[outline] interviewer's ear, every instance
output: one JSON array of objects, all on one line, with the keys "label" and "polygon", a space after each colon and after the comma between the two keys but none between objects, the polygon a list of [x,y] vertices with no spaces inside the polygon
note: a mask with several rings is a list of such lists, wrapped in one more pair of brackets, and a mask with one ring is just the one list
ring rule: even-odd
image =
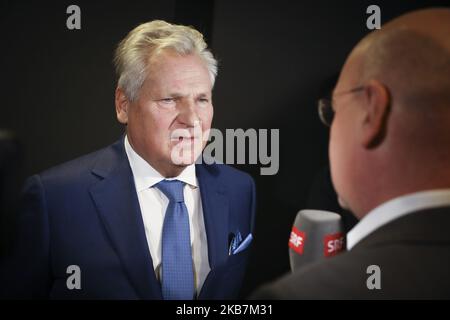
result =
[{"label": "interviewer's ear", "polygon": [[125,94],[125,93],[121,88],[117,87],[115,93],[115,101],[116,115],[119,122],[123,124],[127,124],[128,120],[128,115],[129,101]]},{"label": "interviewer's ear", "polygon": [[365,109],[365,113],[363,121],[362,133],[361,137],[363,146],[366,148],[374,148],[382,142],[385,136],[388,117],[390,110],[390,99],[389,92],[386,86],[376,80],[370,80],[364,89]]}]

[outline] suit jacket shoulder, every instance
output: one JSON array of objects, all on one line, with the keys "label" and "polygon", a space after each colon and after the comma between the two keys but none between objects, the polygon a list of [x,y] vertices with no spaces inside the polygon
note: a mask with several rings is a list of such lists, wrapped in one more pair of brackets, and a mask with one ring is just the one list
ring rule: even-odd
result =
[{"label": "suit jacket shoulder", "polygon": [[66,185],[71,182],[77,182],[91,175],[93,169],[94,173],[105,174],[111,169],[112,169],[115,163],[119,161],[123,161],[122,156],[122,152],[124,154],[123,139],[120,140],[106,147],[50,168],[38,174],[42,180],[52,183],[62,183]]}]

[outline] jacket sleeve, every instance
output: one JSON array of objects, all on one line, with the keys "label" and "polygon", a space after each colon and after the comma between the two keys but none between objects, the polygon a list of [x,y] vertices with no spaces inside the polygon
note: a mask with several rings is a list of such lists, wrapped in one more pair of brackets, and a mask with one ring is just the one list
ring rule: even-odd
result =
[{"label": "jacket sleeve", "polygon": [[1,264],[0,277],[2,283],[1,288],[1,296],[7,299],[43,299],[48,298],[50,283],[50,256],[49,243],[50,239],[49,226],[49,221],[46,203],[45,191],[39,174],[31,177],[26,181],[22,195],[20,207],[16,221],[15,239],[12,252]]},{"label": "jacket sleeve", "polygon": [[255,224],[256,206],[256,190],[255,183],[252,177],[250,177],[251,185],[251,229],[250,229],[253,234],[254,232]]}]

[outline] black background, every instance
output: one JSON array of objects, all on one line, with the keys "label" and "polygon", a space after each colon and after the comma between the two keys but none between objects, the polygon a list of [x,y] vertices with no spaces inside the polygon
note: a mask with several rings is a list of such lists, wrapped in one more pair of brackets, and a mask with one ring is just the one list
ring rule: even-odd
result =
[{"label": "black background", "polygon": [[[423,7],[449,5],[448,1],[323,1],[289,1],[285,0],[255,1],[198,0],[194,1],[169,0],[159,1],[130,1],[2,1],[0,7],[0,78],[2,95],[0,99],[0,128],[11,130],[20,142],[20,168],[3,188],[7,190],[21,183],[25,177],[110,144],[119,138],[124,130],[115,119],[114,102],[115,77],[112,62],[113,51],[118,42],[136,25],[154,19],[162,19],[171,22],[192,25],[204,33],[210,46],[220,63],[219,74],[214,91],[215,112],[213,126],[222,130],[229,128],[280,129],[280,170],[276,176],[260,176],[258,165],[237,165],[239,169],[249,172],[256,179],[258,206],[254,248],[243,292],[244,296],[261,283],[275,278],[289,270],[287,243],[291,225],[298,210],[307,206],[308,192],[316,174],[327,162],[328,129],[322,126],[317,116],[316,101],[325,85],[338,73],[352,47],[369,31],[366,26],[366,8],[372,4],[380,5],[382,23],[407,11]],[[66,25],[66,9],[71,3],[81,7],[81,30],[67,30]],[[11,220],[5,212],[3,219],[2,238],[6,244]]]}]

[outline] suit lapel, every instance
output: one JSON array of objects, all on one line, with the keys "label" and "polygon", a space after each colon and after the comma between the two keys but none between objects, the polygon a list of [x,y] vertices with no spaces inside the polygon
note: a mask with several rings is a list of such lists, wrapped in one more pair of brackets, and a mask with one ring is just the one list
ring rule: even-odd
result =
[{"label": "suit lapel", "polygon": [[103,179],[92,186],[90,192],[106,230],[121,261],[128,277],[140,296],[145,299],[162,299],[161,290],[153,269],[153,263],[149,251],[146,239],[145,232],[132,174],[123,145],[122,139],[111,148],[111,152],[98,161],[93,173]]},{"label": "suit lapel", "polygon": [[197,175],[199,183],[203,210],[204,219],[208,245],[208,256],[211,269],[213,269],[226,262],[228,255],[228,222],[229,214],[228,199],[224,190],[217,180],[218,180],[210,170],[215,170],[212,167],[208,168],[204,165],[197,165]]},{"label": "suit lapel", "polygon": [[216,277],[218,268],[226,263],[228,256],[228,230],[229,208],[228,198],[223,187],[219,184],[218,179],[215,175],[215,166],[197,165],[196,170],[197,177],[199,182],[204,220],[207,238],[208,250],[208,257],[211,270],[206,279],[199,295],[200,299],[208,298],[210,288],[214,289],[214,281]]}]

